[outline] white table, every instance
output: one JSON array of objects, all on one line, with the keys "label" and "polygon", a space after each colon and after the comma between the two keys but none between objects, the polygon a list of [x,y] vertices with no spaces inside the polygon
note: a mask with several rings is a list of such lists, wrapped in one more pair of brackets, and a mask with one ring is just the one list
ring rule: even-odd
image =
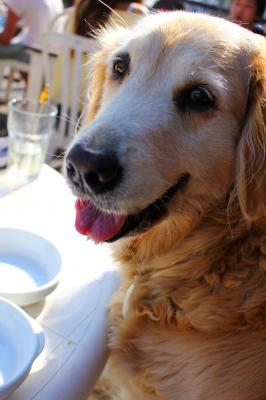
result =
[{"label": "white table", "polygon": [[11,395],[10,400],[82,400],[87,398],[99,376],[106,360],[106,306],[113,292],[117,288],[119,281],[117,267],[113,262],[107,245],[95,245],[74,231],[74,198],[70,192],[62,175],[45,165],[40,176],[33,182],[23,187],[8,193],[4,184],[4,177],[0,175],[0,227],[10,227],[27,230],[39,234],[51,241],[60,251],[62,258],[63,272],[59,285],[56,290],[43,301],[34,305],[25,307],[26,311],[40,323],[45,333],[46,341],[44,350],[34,364],[30,374],[21,386]]}]

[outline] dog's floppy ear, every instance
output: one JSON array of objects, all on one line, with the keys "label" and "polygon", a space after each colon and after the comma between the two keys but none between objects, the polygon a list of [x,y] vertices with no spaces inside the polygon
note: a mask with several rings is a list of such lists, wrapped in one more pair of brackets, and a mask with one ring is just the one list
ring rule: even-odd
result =
[{"label": "dog's floppy ear", "polygon": [[249,223],[258,222],[261,218],[265,220],[266,216],[266,129],[265,125],[266,119],[266,47],[263,42],[263,53],[256,57],[250,68],[251,77],[250,75],[249,95],[245,120],[243,127],[239,144],[238,153],[237,169],[238,173],[237,180],[237,193],[241,210],[245,219]]}]

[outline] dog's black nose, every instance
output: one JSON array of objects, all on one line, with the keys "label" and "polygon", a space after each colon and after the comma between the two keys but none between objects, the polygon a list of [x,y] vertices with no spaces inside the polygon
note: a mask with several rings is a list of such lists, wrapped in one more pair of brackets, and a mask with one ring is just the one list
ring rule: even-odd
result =
[{"label": "dog's black nose", "polygon": [[95,152],[86,148],[82,144],[78,143],[72,147],[66,158],[66,170],[68,178],[72,181],[73,184],[83,191],[87,188],[97,194],[103,193],[113,189],[121,178],[122,172],[122,168],[114,154],[105,152]]}]

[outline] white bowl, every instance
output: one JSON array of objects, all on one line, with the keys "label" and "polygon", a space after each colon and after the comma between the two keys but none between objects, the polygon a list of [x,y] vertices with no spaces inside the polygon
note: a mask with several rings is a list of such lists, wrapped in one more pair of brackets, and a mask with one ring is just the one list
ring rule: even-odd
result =
[{"label": "white bowl", "polygon": [[18,307],[7,300],[0,297],[0,400],[4,399],[12,393],[25,379],[29,373],[33,362],[41,352],[43,350],[45,341],[44,335],[39,324]]},{"label": "white bowl", "polygon": [[7,228],[2,228],[0,231],[0,296],[4,297],[12,301],[21,306],[25,306],[39,301],[45,297],[55,289],[59,280],[61,269],[61,258],[59,253],[55,246],[46,239],[33,233],[27,231]]}]

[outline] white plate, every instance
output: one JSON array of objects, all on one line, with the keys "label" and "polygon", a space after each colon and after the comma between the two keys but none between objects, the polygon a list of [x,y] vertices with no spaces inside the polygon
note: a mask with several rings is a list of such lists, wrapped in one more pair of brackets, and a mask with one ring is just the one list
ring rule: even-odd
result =
[{"label": "white plate", "polygon": [[25,379],[29,373],[33,362],[41,352],[43,350],[45,341],[44,334],[39,324],[18,307],[7,300],[0,297],[0,400],[4,399],[12,393]]},{"label": "white plate", "polygon": [[57,249],[46,239],[33,233],[27,231],[5,228],[0,229],[0,296],[4,297],[12,301],[21,306],[32,304],[39,301],[45,297],[55,289],[58,283],[61,269],[61,258]]}]

